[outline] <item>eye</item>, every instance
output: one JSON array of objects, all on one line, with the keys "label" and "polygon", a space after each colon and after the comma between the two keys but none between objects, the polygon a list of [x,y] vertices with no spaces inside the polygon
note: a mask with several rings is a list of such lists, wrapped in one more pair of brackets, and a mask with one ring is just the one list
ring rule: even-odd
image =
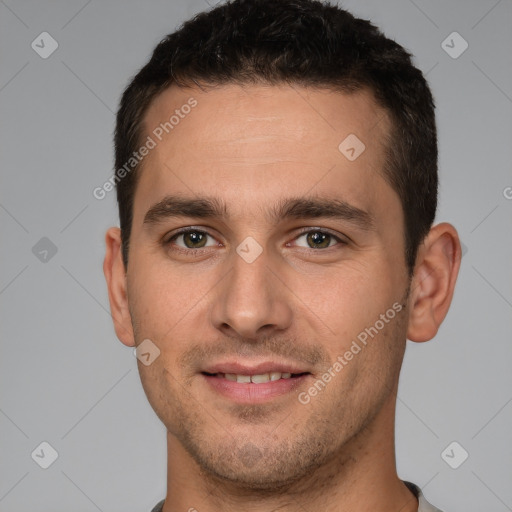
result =
[{"label": "eye", "polygon": [[[176,233],[164,242],[165,245],[175,245],[179,248],[186,249],[199,249],[214,245],[217,245],[214,243],[207,246],[207,237],[213,238],[206,232],[199,230],[191,228],[187,228],[180,231]],[[180,239],[182,239],[182,244],[178,243],[174,244],[172,243]]]},{"label": "eye", "polygon": [[344,245],[347,243],[345,241],[333,234],[327,231],[318,229],[311,229],[304,232],[295,239],[300,240],[301,238],[305,238],[305,245],[297,244],[298,246],[313,249],[323,249],[328,248],[334,245],[338,245],[340,244]]},{"label": "eye", "polygon": [[[213,236],[206,232],[192,227],[188,227],[177,232],[163,242],[164,246],[171,246],[172,250],[188,253],[194,250],[201,249],[218,245]],[[327,249],[336,245],[347,245],[346,241],[330,232],[320,228],[310,229],[305,230],[294,239],[297,246],[312,250]],[[212,239],[212,243],[208,243],[208,238]],[[305,241],[300,242],[301,238]],[[288,242],[287,246],[291,246]]]}]

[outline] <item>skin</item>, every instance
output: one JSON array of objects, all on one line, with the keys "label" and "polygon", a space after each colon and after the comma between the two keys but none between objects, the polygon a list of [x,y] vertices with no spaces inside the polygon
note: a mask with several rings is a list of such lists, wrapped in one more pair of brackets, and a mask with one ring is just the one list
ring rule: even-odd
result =
[{"label": "skin", "polygon": [[[168,486],[164,512],[183,510],[214,511],[297,511],[301,510],[407,512],[417,510],[418,501],[397,476],[395,461],[394,426],[397,386],[407,338],[418,343],[434,337],[449,308],[462,255],[456,229],[446,222],[433,226],[419,250],[413,277],[408,276],[404,253],[404,216],[399,198],[381,174],[384,162],[383,138],[391,126],[385,112],[377,106],[369,90],[351,94],[300,87],[231,84],[209,89],[170,87],[153,102],[145,118],[146,136],[192,96],[198,105],[147,155],[136,191],[128,267],[122,265],[119,227],[107,230],[104,267],[115,330],[122,344],[136,346],[149,337],[161,353],[148,367],[138,362],[141,381],[151,405],[168,430]],[[239,404],[213,391],[201,373],[209,364],[228,359],[246,362],[291,361],[310,373],[298,389],[263,403]],[[346,220],[324,218],[269,221],[265,213],[280,200],[293,196],[340,198],[374,216],[374,229],[363,229]],[[150,227],[143,222],[147,210],[167,194],[201,197],[214,195],[228,204],[229,219],[170,218]],[[299,402],[298,393],[309,389],[351,345],[359,333],[376,322],[395,302],[404,306],[307,405]],[[338,144],[353,132],[367,147],[355,161],[349,161],[338,149]],[[177,229],[189,226],[209,234],[205,247],[197,249],[190,237],[183,236],[164,244]],[[259,257],[249,264],[235,250],[248,235],[263,248]],[[330,239],[320,248],[299,230],[303,228],[325,229],[346,242]]]}]

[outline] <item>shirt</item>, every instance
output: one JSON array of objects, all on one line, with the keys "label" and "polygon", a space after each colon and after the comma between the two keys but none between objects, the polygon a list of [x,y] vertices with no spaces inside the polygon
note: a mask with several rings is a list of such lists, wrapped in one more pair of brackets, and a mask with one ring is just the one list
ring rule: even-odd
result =
[{"label": "shirt", "polygon": [[[403,481],[406,486],[411,490],[418,500],[419,503],[418,512],[442,512],[441,510],[435,507],[428,502],[424,496],[420,488],[416,485],[412,483],[407,481]],[[151,512],[162,512],[163,507],[165,499],[157,504],[152,510]]]}]

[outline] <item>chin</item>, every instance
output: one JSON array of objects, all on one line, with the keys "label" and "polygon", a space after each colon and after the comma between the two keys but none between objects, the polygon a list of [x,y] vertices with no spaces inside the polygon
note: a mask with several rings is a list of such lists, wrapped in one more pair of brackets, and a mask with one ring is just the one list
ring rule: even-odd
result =
[{"label": "chin", "polygon": [[271,494],[287,491],[298,482],[312,475],[316,469],[322,465],[326,457],[325,453],[311,453],[312,445],[307,455],[303,452],[304,447],[297,444],[292,445],[286,442],[274,447],[267,446],[262,450],[251,442],[247,442],[236,449],[234,440],[231,444],[226,443],[222,446],[217,445],[214,452],[198,450],[196,446],[189,452],[201,469],[202,475],[226,486],[230,486],[240,492],[246,492],[262,494]]}]

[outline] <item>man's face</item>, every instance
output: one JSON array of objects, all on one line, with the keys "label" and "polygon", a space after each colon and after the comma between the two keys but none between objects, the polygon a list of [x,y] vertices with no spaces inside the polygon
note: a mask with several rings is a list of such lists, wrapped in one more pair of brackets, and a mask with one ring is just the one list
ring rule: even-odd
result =
[{"label": "man's face", "polygon": [[[226,86],[207,90],[170,88],[155,100],[145,118],[146,133],[158,143],[146,158],[135,196],[127,278],[128,299],[136,345],[149,338],[161,352],[151,365],[138,364],[147,397],[177,446],[182,446],[207,473],[255,488],[271,488],[294,481],[336,455],[341,461],[350,444],[385,411],[389,415],[405,346],[407,326],[406,293],[409,282],[405,264],[403,214],[399,198],[383,178],[384,154],[383,140],[390,123],[367,91],[351,95],[287,86]],[[165,209],[154,209],[145,222],[146,212],[169,195],[192,201],[207,198],[225,206],[224,216],[164,215]],[[342,205],[337,216],[316,216],[314,209],[291,208],[296,215],[281,216],[288,201],[299,199]],[[159,141],[154,130],[192,97],[197,101]],[[363,152],[353,136],[339,146],[352,133],[366,146]],[[177,234],[181,228],[191,228],[189,233]]]}]

